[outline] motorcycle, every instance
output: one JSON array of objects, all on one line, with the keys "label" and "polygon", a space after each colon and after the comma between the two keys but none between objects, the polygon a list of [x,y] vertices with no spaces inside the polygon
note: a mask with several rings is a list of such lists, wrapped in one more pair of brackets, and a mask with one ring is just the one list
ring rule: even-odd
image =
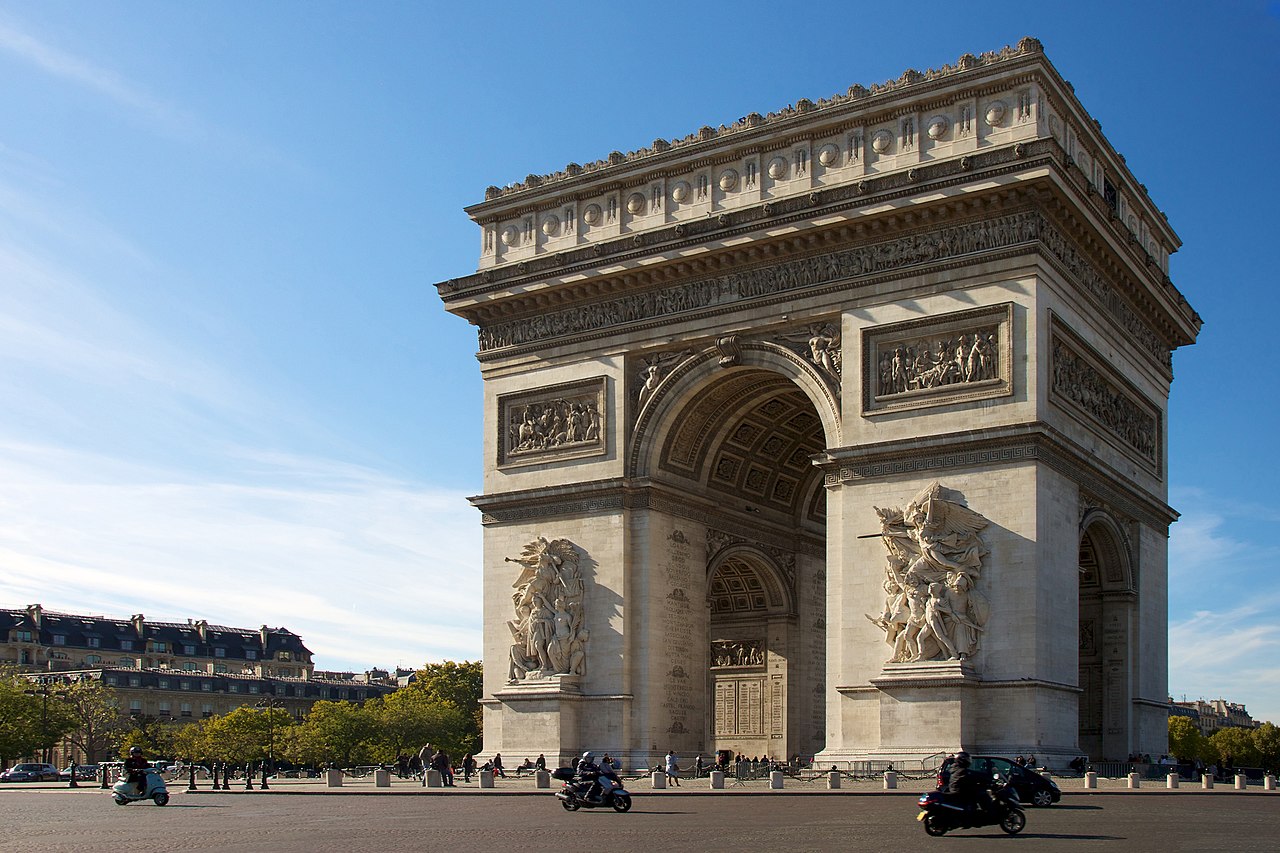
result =
[{"label": "motorcycle", "polygon": [[144,782],[141,792],[136,782],[130,780],[127,774],[120,776],[112,790],[113,801],[118,805],[123,806],[131,802],[150,799],[158,806],[165,806],[169,801],[169,794],[163,778],[155,768],[147,768],[139,772],[145,773]]},{"label": "motorcycle", "polygon": [[553,777],[563,782],[563,788],[555,794],[565,811],[575,811],[581,808],[589,809],[610,807],[621,814],[630,810],[632,803],[631,796],[624,788],[620,779],[612,771],[602,771],[598,778],[601,789],[598,799],[589,799],[587,795],[590,789],[592,780],[579,778],[573,768],[563,767],[552,772]]},{"label": "motorcycle", "polygon": [[956,796],[941,790],[926,793],[919,798],[918,805],[921,810],[916,819],[921,821],[927,834],[931,836],[940,836],[954,829],[999,825],[1002,830],[1011,835],[1017,834],[1025,827],[1026,819],[1017,794],[1009,780],[1004,780],[1004,784],[994,790],[991,802],[986,808],[977,807],[970,809]]}]

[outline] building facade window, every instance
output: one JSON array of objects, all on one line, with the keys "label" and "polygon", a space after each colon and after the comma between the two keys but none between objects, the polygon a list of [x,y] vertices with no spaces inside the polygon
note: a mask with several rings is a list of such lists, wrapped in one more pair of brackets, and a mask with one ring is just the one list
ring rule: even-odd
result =
[{"label": "building facade window", "polygon": [[141,680],[139,676],[130,676],[129,681],[129,686],[134,687],[141,687]]},{"label": "building facade window", "polygon": [[196,655],[196,647],[193,645],[187,644],[183,646],[183,654],[188,655]]},{"label": "building facade window", "polygon": [[100,647],[100,638],[96,637],[86,637],[86,646],[90,648],[96,648]]},{"label": "building facade window", "polygon": [[167,716],[171,715],[171,704],[167,701],[160,701],[158,704],[158,714],[162,716]]},{"label": "building facade window", "polygon": [[180,683],[180,689],[185,691],[191,689],[191,682],[187,680],[182,680]]},{"label": "building facade window", "polygon": [[142,711],[142,701],[136,699],[134,700],[130,700],[129,708],[131,714],[140,714]]},{"label": "building facade window", "polygon": [[220,658],[226,658],[226,649],[222,647],[215,647],[214,650],[214,656]]},{"label": "building facade window", "polygon": [[15,642],[33,642],[33,632],[20,630],[15,632]]},{"label": "building facade window", "polygon": [[211,692],[212,688],[212,684],[209,682],[201,682],[201,690],[205,692]]},{"label": "building facade window", "polygon": [[123,657],[118,660],[118,665],[123,668],[134,668],[135,662],[132,658],[127,658]]},{"label": "building facade window", "polygon": [[167,652],[167,645],[165,642],[157,641],[152,641],[148,643],[148,651],[152,653],[163,653]]},{"label": "building facade window", "polygon": [[202,717],[211,717],[213,714],[213,708],[212,703],[202,703]]},{"label": "building facade window", "polygon": [[120,640],[120,646],[121,650],[133,650],[134,646],[132,640],[126,640]]},{"label": "building facade window", "polygon": [[257,660],[257,654],[256,650],[250,649],[245,649],[245,656],[247,660]]},{"label": "building facade window", "polygon": [[183,663],[183,667],[182,667],[184,671],[192,672],[196,671],[197,667],[195,663],[190,661],[188,661]]},{"label": "building facade window", "polygon": [[158,679],[158,687],[161,689],[169,689],[169,680],[164,678]]},{"label": "building facade window", "polygon": [[56,634],[52,636],[53,644],[61,646],[66,644],[66,635]]},{"label": "building facade window", "polygon": [[180,707],[181,711],[181,716],[186,717],[192,716],[191,704],[187,702],[183,702]]},{"label": "building facade window", "polygon": [[223,664],[214,664],[214,674],[221,674],[226,673],[228,669],[227,665]]},{"label": "building facade window", "polygon": [[89,666],[95,666],[101,663],[102,659],[99,655],[90,654],[85,656],[85,663]]}]

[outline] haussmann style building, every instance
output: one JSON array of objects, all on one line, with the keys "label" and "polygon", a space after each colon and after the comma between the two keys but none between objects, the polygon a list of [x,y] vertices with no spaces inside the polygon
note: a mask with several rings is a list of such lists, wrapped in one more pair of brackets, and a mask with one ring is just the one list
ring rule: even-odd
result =
[{"label": "haussmann style building", "polygon": [[1201,320],[1167,276],[1180,238],[1033,38],[1013,47],[761,115],[486,192],[467,212],[480,228],[478,272],[437,284],[445,309],[477,326],[484,395],[484,494],[473,498],[484,523],[485,751],[567,757],[587,748],[614,753],[628,766],[652,766],[669,748],[686,757],[715,750],[823,761],[929,761],[948,751],[1029,752],[1054,764],[1084,753],[1098,760],[1167,751],[1167,533],[1177,513],[1167,505],[1166,425],[1174,349],[1194,343]]}]

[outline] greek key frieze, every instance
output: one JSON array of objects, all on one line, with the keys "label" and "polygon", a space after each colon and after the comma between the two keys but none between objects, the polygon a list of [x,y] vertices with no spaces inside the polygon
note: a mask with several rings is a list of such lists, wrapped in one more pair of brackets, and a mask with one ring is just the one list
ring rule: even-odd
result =
[{"label": "greek key frieze", "polygon": [[1160,416],[1157,408],[1141,397],[1137,391],[1122,387],[1120,380],[1110,377],[1101,366],[1103,359],[1090,353],[1088,346],[1077,340],[1056,322],[1053,331],[1051,364],[1052,368],[1051,390],[1055,398],[1066,401],[1085,413],[1108,433],[1154,466],[1159,466],[1161,442]]},{"label": "greek key frieze", "polygon": [[498,465],[545,461],[550,457],[570,458],[604,453],[606,428],[604,395],[605,377],[591,379],[499,397]]}]

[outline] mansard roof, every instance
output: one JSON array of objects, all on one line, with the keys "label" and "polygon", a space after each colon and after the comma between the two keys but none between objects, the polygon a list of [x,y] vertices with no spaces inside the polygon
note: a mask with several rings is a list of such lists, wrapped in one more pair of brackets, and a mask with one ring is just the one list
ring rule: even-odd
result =
[{"label": "mansard roof", "polygon": [[0,632],[16,629],[30,630],[39,635],[34,639],[41,644],[52,645],[54,635],[63,637],[62,647],[87,647],[89,637],[98,641],[94,648],[120,651],[122,641],[139,642],[152,641],[209,648],[224,648],[228,658],[244,658],[246,650],[269,655],[282,651],[310,654],[301,637],[283,627],[271,628],[264,626],[255,629],[203,623],[199,621],[177,622],[150,622],[140,615],[127,619],[39,610],[39,625],[31,609],[0,609]]}]

